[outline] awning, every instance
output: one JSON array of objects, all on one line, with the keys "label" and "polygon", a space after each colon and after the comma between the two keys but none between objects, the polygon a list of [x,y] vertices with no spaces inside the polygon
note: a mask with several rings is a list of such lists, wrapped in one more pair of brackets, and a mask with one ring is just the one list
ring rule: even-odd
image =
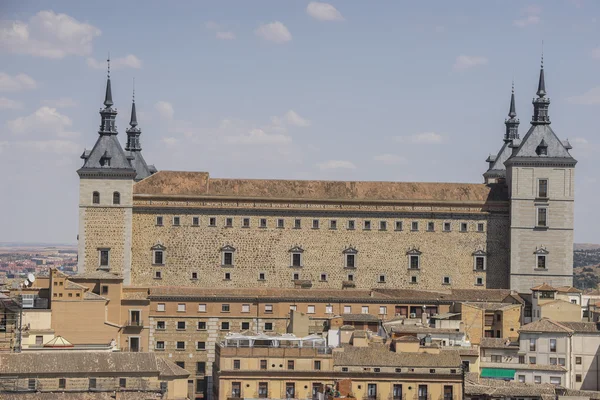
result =
[{"label": "awning", "polygon": [[487,368],[481,368],[481,375],[480,373],[481,378],[503,379],[504,380],[514,380],[516,370],[514,369]]}]

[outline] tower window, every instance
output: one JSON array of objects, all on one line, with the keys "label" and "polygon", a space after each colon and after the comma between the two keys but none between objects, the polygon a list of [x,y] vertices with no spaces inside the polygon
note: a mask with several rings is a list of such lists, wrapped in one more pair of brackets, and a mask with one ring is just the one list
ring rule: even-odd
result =
[{"label": "tower window", "polygon": [[371,228],[371,221],[367,220],[365,221],[364,222],[364,230],[370,230]]},{"label": "tower window", "polygon": [[295,267],[301,267],[302,265],[302,253],[300,252],[296,252],[292,253],[292,266]]},{"label": "tower window", "polygon": [[418,255],[410,255],[410,263],[409,268],[412,269],[419,269],[420,267],[420,256]]},{"label": "tower window", "polygon": [[411,230],[414,231],[418,231],[419,227],[419,225],[418,221],[413,221],[411,224]]},{"label": "tower window", "polygon": [[178,216],[174,216],[173,219],[173,226],[179,226],[180,224],[180,217]]},{"label": "tower window", "polygon": [[355,268],[356,263],[355,262],[355,254],[346,254],[345,261],[346,259],[346,268]]},{"label": "tower window", "polygon": [[92,198],[93,196],[92,203],[95,204],[100,204],[100,196],[99,192],[95,191],[94,190]]},{"label": "tower window", "polygon": [[216,226],[216,218],[214,217],[210,217],[209,220],[209,226],[213,227]]},{"label": "tower window", "polygon": [[435,227],[435,226],[434,222],[428,222],[427,229],[429,232],[433,232]]},{"label": "tower window", "polygon": [[156,219],[156,225],[159,226],[163,226],[163,217],[161,216],[157,216]]},{"label": "tower window", "polygon": [[157,270],[156,272],[155,270],[155,273],[154,278],[157,279],[162,279],[162,272]]},{"label": "tower window", "polygon": [[327,281],[327,274],[323,273],[320,276],[320,281],[324,282]]},{"label": "tower window", "polygon": [[418,276],[411,276],[410,284],[411,283],[413,283],[414,284],[418,282],[417,277]]},{"label": "tower window", "polygon": [[380,221],[379,225],[379,229],[383,231],[387,230],[387,222],[385,221]]},{"label": "tower window", "polygon": [[478,286],[482,286],[483,284],[483,279],[482,277],[478,277],[477,276],[475,285]]},{"label": "tower window", "polygon": [[537,268],[540,269],[546,269],[546,255],[537,255]]},{"label": "tower window", "polygon": [[242,223],[242,227],[247,228],[251,227],[250,226],[250,218],[243,218]]},{"label": "tower window", "polygon": [[460,231],[463,232],[467,232],[468,228],[468,227],[467,223],[464,223],[464,222],[460,224]]},{"label": "tower window", "polygon": [[199,217],[196,216],[192,218],[192,226],[198,226],[199,224]]},{"label": "tower window", "polygon": [[260,227],[262,228],[266,228],[267,226],[267,219],[265,218],[261,218],[260,221]]},{"label": "tower window", "polygon": [[355,228],[355,221],[353,220],[349,220],[348,223],[348,230],[354,230]]},{"label": "tower window", "polygon": [[334,230],[337,229],[337,220],[331,220],[330,223],[330,229]]},{"label": "tower window", "polygon": [[485,269],[485,257],[483,256],[476,256],[475,259],[475,270],[478,271],[484,271]]},{"label": "tower window", "polygon": [[228,217],[227,219],[226,217],[226,221],[225,226],[228,227],[233,227],[233,218]]},{"label": "tower window", "polygon": [[300,275],[298,274],[300,273],[293,273],[292,280],[299,280]]},{"label": "tower window", "polygon": [[296,229],[300,229],[301,227],[301,220],[299,219],[295,219],[294,222],[294,228]]},{"label": "tower window", "polygon": [[319,229],[319,220],[317,219],[313,219],[312,224],[312,228],[315,229]]},{"label": "tower window", "polygon": [[120,193],[118,192],[114,192],[113,195],[113,204],[115,205],[119,205],[120,203]]},{"label": "tower window", "polygon": [[348,274],[347,276],[347,280],[351,282],[355,281],[354,280],[354,274]]},{"label": "tower window", "polygon": [[235,248],[229,245],[227,245],[221,248],[222,256],[222,266],[232,267],[234,264],[234,256]]},{"label": "tower window", "polygon": [[402,231],[403,227],[402,221],[396,221],[395,224],[395,230],[398,231]]},{"label": "tower window", "polygon": [[385,275],[379,275],[378,280],[379,283],[384,283],[386,282],[386,278]]},{"label": "tower window", "polygon": [[198,275],[197,272],[192,272],[191,274],[191,278],[192,280],[196,280],[198,279]]},{"label": "tower window", "polygon": [[284,219],[278,219],[277,222],[277,228],[284,228]]},{"label": "tower window", "polygon": [[154,260],[153,260],[155,265],[163,265],[164,263],[164,251],[162,250],[154,250]]},{"label": "tower window", "polygon": [[537,227],[547,227],[547,208],[545,207],[539,207],[537,210]]},{"label": "tower window", "polygon": [[258,280],[263,281],[265,280],[265,274],[266,273],[263,272],[259,273],[259,275]]},{"label": "tower window", "polygon": [[224,274],[224,280],[228,281],[231,280],[231,274],[228,272]]},{"label": "tower window", "polygon": [[451,223],[449,222],[444,222],[443,226],[443,230],[446,232],[450,232],[451,230]]},{"label": "tower window", "polygon": [[99,266],[102,267],[109,267],[109,257],[110,249],[100,249],[99,252]]},{"label": "tower window", "polygon": [[446,284],[447,285],[451,283],[450,277],[449,276],[445,276],[444,278],[443,276],[443,284]]},{"label": "tower window", "polygon": [[477,226],[477,231],[480,232],[484,232],[484,223],[478,223]]},{"label": "tower window", "polygon": [[539,179],[538,182],[538,197],[543,198],[547,198],[548,196],[548,179]]}]

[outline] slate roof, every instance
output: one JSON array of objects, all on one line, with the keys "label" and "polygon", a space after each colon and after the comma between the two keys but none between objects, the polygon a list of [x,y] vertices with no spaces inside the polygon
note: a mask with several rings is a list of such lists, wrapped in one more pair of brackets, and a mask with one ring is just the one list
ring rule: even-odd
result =
[{"label": "slate roof", "polygon": [[371,345],[367,347],[362,347],[342,346],[343,351],[333,351],[334,366],[371,366],[416,367],[460,368],[461,364],[460,356],[455,352],[440,352],[439,354],[419,353],[397,353],[390,351],[385,345]]},{"label": "slate roof", "polygon": [[504,164],[506,160],[510,157],[512,153],[512,149],[510,146],[510,142],[505,141],[502,146],[497,155],[493,157],[494,161],[488,170],[484,174],[484,176],[488,177],[506,177],[506,168]]},{"label": "slate roof", "polygon": [[210,178],[208,172],[160,171],[134,185],[134,195],[223,197],[303,200],[345,201],[432,202],[465,203],[483,204],[489,201],[507,201],[507,192],[502,185],[451,183],[376,182],[360,181],[324,181],[233,179]]},{"label": "slate roof", "polygon": [[[172,376],[179,374],[183,375],[181,368],[170,366],[158,361],[159,357],[152,353],[89,352],[54,352],[42,353],[22,353],[0,354],[0,375],[21,376],[40,376],[49,375],[62,376],[72,374],[79,374],[99,376],[158,376],[162,373]],[[168,364],[172,362],[164,360]]]},{"label": "slate roof", "polygon": [[128,151],[127,154],[131,159],[131,165],[136,172],[135,180],[139,181],[146,178],[151,175],[154,171],[148,165],[145,160],[141,152],[142,151]]}]

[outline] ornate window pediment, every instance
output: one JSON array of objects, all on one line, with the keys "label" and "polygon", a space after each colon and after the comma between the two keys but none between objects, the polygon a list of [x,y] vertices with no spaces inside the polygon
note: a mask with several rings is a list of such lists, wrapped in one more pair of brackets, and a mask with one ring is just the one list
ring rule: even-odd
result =
[{"label": "ornate window pediment", "polygon": [[549,253],[549,252],[546,248],[542,246],[542,247],[536,248],[536,251],[535,249],[534,254],[539,255],[548,255]]},{"label": "ornate window pediment", "polygon": [[357,254],[358,252],[358,250],[356,248],[351,245],[350,245],[345,249],[344,249],[342,253],[345,254]]},{"label": "ornate window pediment", "polygon": [[162,250],[162,251],[166,250],[166,247],[160,243],[159,243],[155,244],[155,245],[151,247],[151,250]]},{"label": "ornate window pediment", "polygon": [[291,253],[303,253],[304,251],[304,249],[300,246],[296,245],[289,249],[290,254]]},{"label": "ornate window pediment", "polygon": [[235,252],[236,250],[233,246],[229,245],[224,245],[226,246],[221,247],[220,251],[223,252]]},{"label": "ornate window pediment", "polygon": [[486,256],[488,255],[487,252],[481,249],[478,249],[471,254],[474,256]]},{"label": "ornate window pediment", "polygon": [[412,247],[405,253],[408,255],[421,255],[422,253],[418,248],[414,247]]}]

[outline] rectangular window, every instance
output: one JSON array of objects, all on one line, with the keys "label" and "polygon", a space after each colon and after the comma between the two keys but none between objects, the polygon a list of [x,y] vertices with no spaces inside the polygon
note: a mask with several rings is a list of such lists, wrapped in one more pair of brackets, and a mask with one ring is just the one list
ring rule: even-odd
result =
[{"label": "rectangular window", "polygon": [[550,352],[556,352],[556,346],[557,344],[556,339],[551,339],[549,340],[550,348]]},{"label": "rectangular window", "polygon": [[387,222],[385,221],[380,221],[379,224],[379,229],[383,231],[387,230]]},{"label": "rectangular window", "polygon": [[278,219],[277,222],[277,228],[284,228],[284,219]]},{"label": "rectangular window", "polygon": [[313,219],[312,222],[312,228],[315,229],[319,229],[319,220],[317,219]]},{"label": "rectangular window", "polygon": [[226,331],[230,329],[229,326],[229,322],[221,322],[221,330],[222,330]]},{"label": "rectangular window", "polygon": [[496,363],[501,363],[502,361],[502,356],[500,355],[491,355],[491,362]]},{"label": "rectangular window", "polygon": [[228,227],[233,227],[233,218],[229,217],[227,217],[225,221],[225,226]]},{"label": "rectangular window", "polygon": [[392,400],[404,400],[403,395],[403,388],[401,384],[393,384]]},{"label": "rectangular window", "polygon": [[192,225],[194,226],[198,226],[199,224],[199,217],[196,216],[192,218]]},{"label": "rectangular window", "polygon": [[184,321],[178,321],[177,324],[177,328],[175,329],[180,330],[185,330],[186,328],[186,322]]},{"label": "rectangular window", "polygon": [[333,306],[331,305],[326,305],[325,308],[325,313],[328,314],[333,314]]},{"label": "rectangular window", "polygon": [[221,312],[228,312],[226,313],[230,312],[230,305],[228,304],[222,304],[222,308]]},{"label": "rectangular window", "polygon": [[538,207],[537,210],[537,226],[540,227],[547,227],[547,208],[543,207]]},{"label": "rectangular window", "polygon": [[273,329],[273,323],[271,322],[266,322],[264,325],[264,330],[267,331],[272,331]]},{"label": "rectangular window", "polygon": [[467,223],[461,223],[460,226],[460,231],[462,232],[466,232],[468,227]]},{"label": "rectangular window", "polygon": [[242,322],[241,325],[241,329],[242,331],[247,330],[251,329],[250,328],[250,323],[248,322]]},{"label": "rectangular window", "polygon": [[66,379],[64,378],[60,378],[59,381],[59,386],[58,384],[59,389],[65,389],[66,387]]},{"label": "rectangular window", "polygon": [[96,389],[96,378],[89,378],[89,388],[92,389]]},{"label": "rectangular window", "polygon": [[290,311],[296,311],[297,309],[297,305],[290,305],[289,307]]},{"label": "rectangular window", "polygon": [[202,341],[199,341],[198,340],[197,345],[196,349],[199,350],[205,350],[206,348],[206,343]]},{"label": "rectangular window", "polygon": [[418,280],[417,276],[411,276],[411,278],[410,283],[414,283],[413,284],[418,282]]},{"label": "rectangular window", "polygon": [[546,256],[544,255],[537,255],[537,268],[540,269],[546,269]]},{"label": "rectangular window", "polygon": [[386,315],[387,313],[387,307],[385,306],[380,306],[379,309],[379,314],[382,315]]},{"label": "rectangular window", "polygon": [[413,221],[411,224],[411,231],[418,231],[419,227],[419,225],[418,221]]},{"label": "rectangular window", "polygon": [[430,232],[434,231],[435,226],[434,222],[428,222],[427,229]]},{"label": "rectangular window", "polygon": [[580,374],[576,374],[575,380],[579,383],[582,382],[582,375]]},{"label": "rectangular window", "polygon": [[353,220],[349,220],[347,226],[348,230],[354,230],[355,228],[355,221]]},{"label": "rectangular window", "polygon": [[346,268],[355,268],[355,255],[353,254],[346,254]]},{"label": "rectangular window", "polygon": [[241,366],[241,364],[240,360],[233,360],[233,369],[236,370],[240,370]]},{"label": "rectangular window", "polygon": [[176,344],[176,349],[179,350],[184,350],[185,348],[185,342],[183,341],[177,341]]},{"label": "rectangular window", "polygon": [[327,274],[324,273],[320,275],[320,281],[324,282],[327,281]]},{"label": "rectangular window", "polygon": [[288,360],[287,363],[287,369],[290,370],[294,370],[294,360]]},{"label": "rectangular window", "polygon": [[410,263],[409,265],[410,269],[419,269],[420,267],[420,257],[417,255],[410,255],[409,259]]},{"label": "rectangular window", "polygon": [[351,314],[352,310],[351,312],[351,306],[347,305],[345,306],[344,307],[344,314]]},{"label": "rectangular window", "polygon": [[446,232],[452,231],[451,230],[451,223],[449,222],[444,222],[443,226],[443,230]]},{"label": "rectangular window", "polygon": [[398,231],[402,231],[403,227],[402,221],[395,221],[395,230]]},{"label": "rectangular window", "polygon": [[260,228],[267,228],[267,219],[265,218],[261,218],[259,224],[260,222]]},{"label": "rectangular window", "polygon": [[565,360],[566,362],[565,358],[558,358],[558,365],[563,366],[565,366]]},{"label": "rectangular window", "polygon": [[166,326],[165,321],[157,321],[156,329],[159,330],[165,330],[166,328]]},{"label": "rectangular window", "polygon": [[292,253],[292,266],[295,267],[301,267],[302,265],[302,261],[301,259],[302,253],[297,252],[299,253]]},{"label": "rectangular window", "polygon": [[519,364],[525,364],[525,356],[521,355],[518,360]]},{"label": "rectangular window", "polygon": [[157,216],[156,219],[156,225],[158,226],[162,226],[163,224],[163,217],[161,216]]},{"label": "rectangular window", "polygon": [[337,229],[337,220],[330,220],[330,229],[334,230]]},{"label": "rectangular window", "polygon": [[228,272],[224,274],[224,280],[228,281],[231,280],[231,273]]},{"label": "rectangular window", "polygon": [[559,377],[550,377],[550,384],[557,385],[561,385],[561,378]]},{"label": "rectangular window", "polygon": [[229,252],[225,251],[227,252],[223,252],[223,265],[226,266],[232,266],[233,264],[233,252]]},{"label": "rectangular window", "polygon": [[174,216],[173,219],[173,225],[175,226],[179,226],[180,224],[180,217],[178,216]]},{"label": "rectangular window", "polygon": [[377,398],[377,385],[373,383],[369,383],[367,386],[367,398],[370,400],[378,399]]},{"label": "rectangular window", "polygon": [[260,370],[266,370],[267,368],[267,360],[260,360]]},{"label": "rectangular window", "polygon": [[106,285],[102,285],[101,288],[101,294],[103,295],[107,295],[109,291],[109,287]]},{"label": "rectangular window", "polygon": [[550,357],[550,365],[557,365],[557,358],[553,357]]},{"label": "rectangular window", "polygon": [[249,313],[250,311],[250,304],[242,304],[241,312],[244,313]]},{"label": "rectangular window", "polygon": [[529,351],[536,351],[536,339],[532,338],[529,341]]},{"label": "rectangular window", "polygon": [[539,384],[541,384],[541,376],[534,376],[534,383]]},{"label": "rectangular window", "polygon": [[192,280],[196,280],[198,279],[198,275],[197,272],[192,272],[191,274],[191,278]]},{"label": "rectangular window", "polygon": [[314,370],[321,370],[321,361],[315,360],[313,366],[314,366]]},{"label": "rectangular window", "polygon": [[537,360],[536,357],[534,357],[530,356],[529,359],[529,363],[531,364],[535,364],[533,365],[537,364]]},{"label": "rectangular window", "polygon": [[265,307],[265,313],[273,313],[273,305],[270,304],[266,304]]},{"label": "rectangular window", "polygon": [[369,312],[369,307],[367,306],[362,306],[361,309],[361,313],[364,314],[368,314]]},{"label": "rectangular window", "polygon": [[157,311],[160,312],[164,312],[165,310],[165,303],[158,303],[157,306]]},{"label": "rectangular window", "polygon": [[299,219],[295,219],[294,222],[294,229],[301,229],[301,220]]},{"label": "rectangular window", "polygon": [[293,280],[299,280],[299,273],[293,273]]},{"label": "rectangular window", "polygon": [[443,278],[443,284],[450,284],[450,277],[446,276],[444,277]]},{"label": "rectangular window", "polygon": [[443,400],[452,400],[454,399],[453,392],[453,386],[447,385],[445,385],[443,391],[444,389],[443,396]]},{"label": "rectangular window", "polygon": [[259,382],[258,394],[258,398],[268,398],[269,396],[268,386],[268,382]]},{"label": "rectangular window", "polygon": [[477,231],[480,232],[484,232],[484,223],[478,223],[477,226]]},{"label": "rectangular window", "polygon": [[518,375],[518,382],[523,383],[525,383],[525,375]]},{"label": "rectangular window", "polygon": [[485,270],[485,257],[481,256],[476,256],[475,259],[475,270],[477,271],[481,271]]},{"label": "rectangular window", "polygon": [[216,217],[210,217],[209,220],[209,226],[213,227],[216,226]]},{"label": "rectangular window", "polygon": [[204,362],[197,362],[196,365],[197,374],[200,375],[205,373],[206,371],[206,363]]},{"label": "rectangular window", "polygon": [[546,179],[539,179],[538,182],[538,197],[541,198],[547,198],[548,196],[548,180]]},{"label": "rectangular window", "polygon": [[154,278],[157,279],[162,279],[162,271],[157,270],[156,272],[155,270]]},{"label": "rectangular window", "polygon": [[179,303],[177,307],[177,312],[185,312],[186,310],[186,304],[184,303]]},{"label": "rectangular window", "polygon": [[109,265],[109,249],[101,249],[100,251],[99,249],[100,267],[108,267]]},{"label": "rectangular window", "polygon": [[154,250],[154,264],[157,265],[163,265],[164,261],[164,254],[162,250]]},{"label": "rectangular window", "polygon": [[315,306],[313,305],[308,305],[307,309],[307,313],[310,314],[314,314],[315,312]]},{"label": "rectangular window", "polygon": [[576,365],[581,365],[582,363],[582,357],[576,357],[575,360]]},{"label": "rectangular window", "polygon": [[206,304],[199,304],[198,307],[198,312],[206,312]]},{"label": "rectangular window", "polygon": [[363,229],[366,230],[370,230],[371,228],[371,221],[367,220],[365,222],[364,220]]},{"label": "rectangular window", "polygon": [[204,321],[198,321],[197,324],[197,330],[206,330],[206,322]]},{"label": "rectangular window", "polygon": [[354,280],[354,276],[353,274],[349,274],[347,275],[347,279],[349,282],[353,282]]},{"label": "rectangular window", "polygon": [[385,275],[379,275],[378,280],[379,283],[385,283],[386,279]]},{"label": "rectangular window", "polygon": [[242,227],[247,228],[251,227],[250,226],[250,218],[243,218],[242,221]]}]

